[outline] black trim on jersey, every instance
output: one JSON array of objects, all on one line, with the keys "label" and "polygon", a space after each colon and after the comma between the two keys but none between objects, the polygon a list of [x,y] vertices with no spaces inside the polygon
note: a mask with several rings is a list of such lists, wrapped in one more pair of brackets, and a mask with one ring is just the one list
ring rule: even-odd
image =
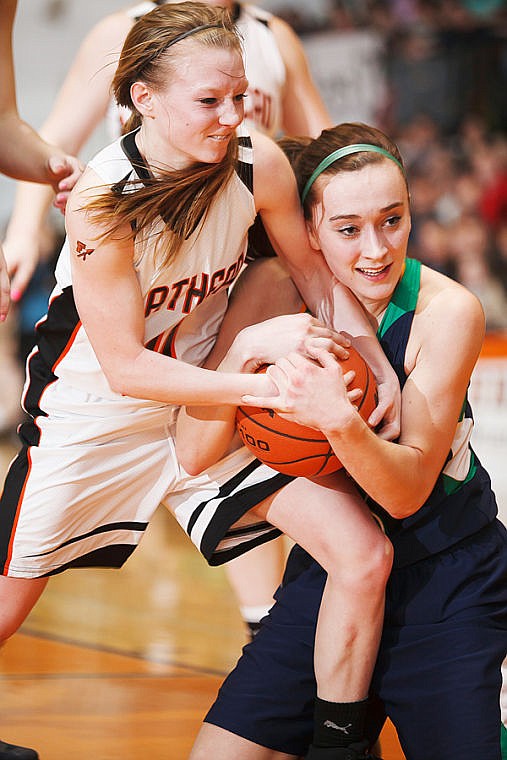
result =
[{"label": "black trim on jersey", "polygon": [[47,416],[39,407],[40,398],[46,387],[57,379],[54,370],[59,360],[65,352],[80,321],[73,295],[72,287],[68,286],[56,297],[51,301],[46,317],[37,326],[35,331],[37,348],[28,360],[27,367],[29,381],[24,398],[24,408],[31,416],[36,417],[41,415]]},{"label": "black trim on jersey", "polygon": [[138,127],[137,129],[124,135],[121,139],[121,148],[142,182],[152,179],[152,174],[136,143],[135,138],[141,127]]},{"label": "black trim on jersey", "polygon": [[[243,161],[239,159],[237,168],[235,169],[238,176],[250,192],[253,194],[253,163]],[[250,136],[238,136],[238,147],[242,147],[252,149],[252,142]]]}]

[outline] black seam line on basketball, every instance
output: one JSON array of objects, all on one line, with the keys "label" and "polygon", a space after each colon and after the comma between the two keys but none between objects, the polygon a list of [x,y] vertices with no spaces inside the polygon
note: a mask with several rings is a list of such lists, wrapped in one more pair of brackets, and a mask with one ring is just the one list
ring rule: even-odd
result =
[{"label": "black seam line on basketball", "polygon": [[202,512],[210,501],[229,496],[232,491],[254,470],[258,468],[261,464],[258,460],[254,460],[229,481],[220,488],[218,494],[210,499],[200,503],[193,512],[186,528],[186,532],[190,536],[194,526]]},{"label": "black seam line on basketball", "polygon": [[[242,414],[254,424],[258,427],[262,429],[266,430],[270,432],[274,432],[284,438],[313,443],[322,443],[322,440],[317,438],[307,438],[300,436],[292,435],[285,432],[281,433],[278,431],[260,422],[256,419],[250,415],[245,412],[245,408],[242,406]],[[241,427],[241,420],[239,423],[239,427]]]},{"label": "black seam line on basketball", "polygon": [[305,462],[323,457],[326,459],[326,464],[330,457],[334,455],[334,453],[331,448],[327,453],[321,453],[288,460],[275,461],[271,460],[266,460],[263,462],[267,465],[276,469],[277,466],[297,464],[301,462]]},{"label": "black seam line on basketball", "polygon": [[360,411],[367,397],[368,392],[370,384],[370,371],[368,367],[366,367],[366,385],[364,389],[363,390],[363,394],[360,402],[357,408],[359,412]]},{"label": "black seam line on basketball", "polygon": [[92,536],[107,532],[112,532],[116,530],[131,530],[144,532],[147,528],[148,524],[147,522],[119,522],[101,526],[87,533],[68,540],[53,549],[38,554],[28,555],[30,557],[39,557],[46,556],[55,552],[72,544]]},{"label": "black seam line on basketball", "polygon": [[226,675],[227,671],[188,664],[178,662],[177,660],[168,659],[158,656],[149,655],[131,650],[124,650],[110,645],[94,644],[76,638],[38,631],[25,625],[18,635],[24,635],[39,639],[79,647],[91,651],[101,652],[133,659],[181,668],[198,674],[203,673],[222,676]]}]

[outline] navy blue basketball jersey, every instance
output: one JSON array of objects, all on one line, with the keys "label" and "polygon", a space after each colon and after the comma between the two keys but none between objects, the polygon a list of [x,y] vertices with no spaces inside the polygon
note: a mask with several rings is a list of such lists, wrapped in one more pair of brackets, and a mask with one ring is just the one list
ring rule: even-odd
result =
[{"label": "navy blue basketball jersey", "polygon": [[[394,519],[381,507],[367,498],[369,506],[381,519],[395,550],[395,567],[405,566],[447,548],[473,534],[492,521],[497,513],[497,505],[488,474],[482,466],[471,446],[470,440],[473,428],[472,409],[465,397],[453,442],[446,461],[433,490],[426,502],[417,512],[404,519]],[[392,297],[378,330],[377,336],[387,357],[395,370],[402,389],[407,378],[405,372],[405,354],[420,289],[421,262],[407,258],[405,271]]]}]

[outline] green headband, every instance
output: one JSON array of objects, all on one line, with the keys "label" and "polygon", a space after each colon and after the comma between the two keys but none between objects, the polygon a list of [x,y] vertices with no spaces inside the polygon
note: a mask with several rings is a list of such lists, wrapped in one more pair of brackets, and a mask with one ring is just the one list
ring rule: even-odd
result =
[{"label": "green headband", "polygon": [[301,202],[303,205],[311,187],[320,174],[328,168],[331,164],[348,155],[360,152],[375,152],[381,154],[390,159],[397,165],[404,175],[404,170],[402,164],[390,152],[379,146],[371,144],[362,143],[360,144],[352,144],[341,148],[333,152],[320,162],[308,180],[303,190],[301,197]]}]

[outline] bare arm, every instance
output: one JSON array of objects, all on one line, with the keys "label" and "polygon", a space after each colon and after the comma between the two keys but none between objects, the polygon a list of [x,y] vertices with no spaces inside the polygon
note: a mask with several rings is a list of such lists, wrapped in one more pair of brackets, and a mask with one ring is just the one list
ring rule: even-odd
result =
[{"label": "bare arm", "polygon": [[[223,403],[237,406],[246,388],[273,388],[268,379],[259,375],[220,373],[196,367],[144,348],[144,305],[133,263],[133,242],[128,237],[98,242],[101,230],[91,223],[83,207],[101,181],[89,168],[70,198],[66,216],[71,255],[73,286],[77,309],[84,328],[100,364],[112,389],[120,394],[172,404],[219,405]],[[91,250],[86,257],[77,255],[83,249],[79,242]]]},{"label": "bare arm", "polygon": [[308,308],[325,323],[346,334],[371,366],[377,381],[379,393],[379,404],[369,421],[376,426],[382,421],[382,436],[393,439],[399,434],[400,402],[400,393],[397,379],[378,342],[368,317],[351,292],[336,279],[329,269],[320,251],[314,250],[310,245],[300,205],[295,178],[289,163],[282,151],[268,138],[257,133],[252,136],[256,158],[254,179],[256,204],[273,247],[287,266]]},{"label": "bare arm", "polygon": [[[228,308],[215,344],[204,366],[223,372],[255,372],[260,365],[270,364],[291,351],[298,351],[310,357],[325,348],[341,358],[348,356],[341,337],[302,310],[303,304],[291,278],[277,258],[258,260],[247,267],[233,288]],[[236,409],[229,406],[216,407],[181,407],[178,418],[176,441],[179,460],[189,473],[196,474],[207,468],[224,455],[229,448],[241,445],[240,439],[234,442]]]},{"label": "bare arm", "polygon": [[286,82],[283,99],[283,129],[286,134],[291,135],[317,137],[324,128],[331,126],[332,120],[313,80],[303,46],[299,38],[289,25],[280,18],[274,17],[270,21],[270,28],[274,35],[284,62],[286,71]]},{"label": "bare arm", "polygon": [[[124,12],[109,15],[92,28],[81,45],[50,113],[40,131],[44,138],[65,152],[77,155],[105,115],[110,97],[110,88],[117,60],[123,41],[132,23]],[[13,299],[19,297],[25,289],[41,254],[39,242],[42,238],[47,215],[54,198],[53,190],[44,184],[18,183],[14,206],[5,236],[5,251],[12,282]]]},{"label": "bare arm", "polygon": [[15,179],[21,179],[50,184],[56,192],[63,185],[74,184],[81,171],[77,160],[63,151],[47,143],[27,124],[19,116],[16,97],[12,43],[12,31],[16,12],[17,0],[3,0],[0,24],[0,139],[2,144],[9,147],[0,152],[0,171]]}]

